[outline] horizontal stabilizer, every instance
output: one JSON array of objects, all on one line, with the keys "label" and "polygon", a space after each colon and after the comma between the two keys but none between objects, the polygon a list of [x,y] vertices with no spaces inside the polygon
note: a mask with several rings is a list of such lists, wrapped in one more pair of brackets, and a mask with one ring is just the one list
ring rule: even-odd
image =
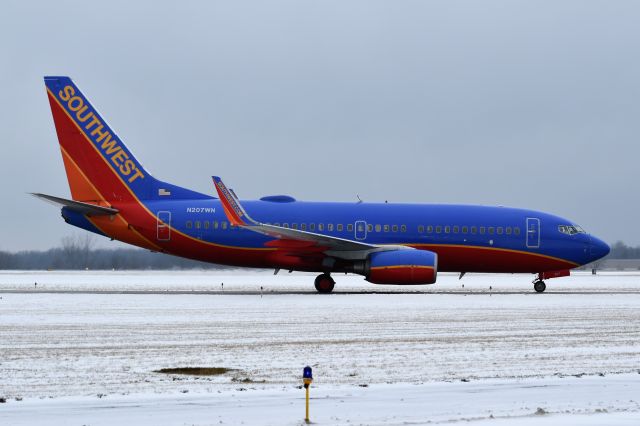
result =
[{"label": "horizontal stabilizer", "polygon": [[82,214],[86,214],[90,216],[97,216],[114,215],[119,212],[117,209],[95,205],[93,204],[77,201],[70,200],[40,193],[32,193],[31,195],[44,200],[53,204],[66,207],[71,210]]}]

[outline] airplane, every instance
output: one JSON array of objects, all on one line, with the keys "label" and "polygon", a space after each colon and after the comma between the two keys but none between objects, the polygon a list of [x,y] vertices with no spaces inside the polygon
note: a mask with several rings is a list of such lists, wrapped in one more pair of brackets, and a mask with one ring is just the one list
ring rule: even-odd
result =
[{"label": "airplane", "polygon": [[418,285],[435,283],[439,272],[476,273],[534,273],[534,291],[541,293],[546,289],[545,280],[570,275],[571,269],[596,261],[609,253],[609,246],[570,220],[540,211],[513,208],[470,205],[322,202],[305,202],[286,195],[274,195],[243,201],[216,175],[212,178],[217,197],[197,192],[156,179],[140,163],[68,76],[46,76],[44,80],[71,193],[71,199],[37,193],[33,195],[60,206],[63,219],[69,224],[97,234],[150,250],[202,261],[233,266],[320,273],[313,282],[318,293],[332,293],[335,283],[332,274],[343,273],[359,274],[372,284]]}]

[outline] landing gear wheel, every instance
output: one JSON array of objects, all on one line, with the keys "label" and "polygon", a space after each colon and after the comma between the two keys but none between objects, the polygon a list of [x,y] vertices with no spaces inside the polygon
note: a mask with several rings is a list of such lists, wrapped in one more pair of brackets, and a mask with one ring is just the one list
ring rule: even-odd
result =
[{"label": "landing gear wheel", "polygon": [[332,293],[335,283],[333,279],[329,274],[323,273],[316,277],[314,284],[316,289],[320,293]]},{"label": "landing gear wheel", "polygon": [[534,284],[534,288],[536,292],[540,293],[544,292],[546,288],[546,283],[545,285],[544,281],[536,281]]}]

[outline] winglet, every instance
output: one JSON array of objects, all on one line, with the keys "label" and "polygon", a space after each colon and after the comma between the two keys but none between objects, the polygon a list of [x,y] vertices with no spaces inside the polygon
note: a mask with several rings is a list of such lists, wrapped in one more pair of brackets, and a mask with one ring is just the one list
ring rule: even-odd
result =
[{"label": "winglet", "polygon": [[234,192],[225,186],[220,177],[212,176],[213,181],[222,204],[225,214],[232,225],[237,226],[255,225],[256,223],[248,215],[241,205]]}]

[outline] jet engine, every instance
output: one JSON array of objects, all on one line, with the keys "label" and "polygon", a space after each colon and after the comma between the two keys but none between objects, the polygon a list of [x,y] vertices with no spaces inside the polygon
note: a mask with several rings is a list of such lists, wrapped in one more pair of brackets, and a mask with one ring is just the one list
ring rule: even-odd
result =
[{"label": "jet engine", "polygon": [[399,285],[422,284],[432,284],[436,282],[437,272],[437,254],[431,251],[407,249],[408,250],[401,250],[378,252],[370,254],[365,272],[366,280],[375,284],[395,284]]}]

